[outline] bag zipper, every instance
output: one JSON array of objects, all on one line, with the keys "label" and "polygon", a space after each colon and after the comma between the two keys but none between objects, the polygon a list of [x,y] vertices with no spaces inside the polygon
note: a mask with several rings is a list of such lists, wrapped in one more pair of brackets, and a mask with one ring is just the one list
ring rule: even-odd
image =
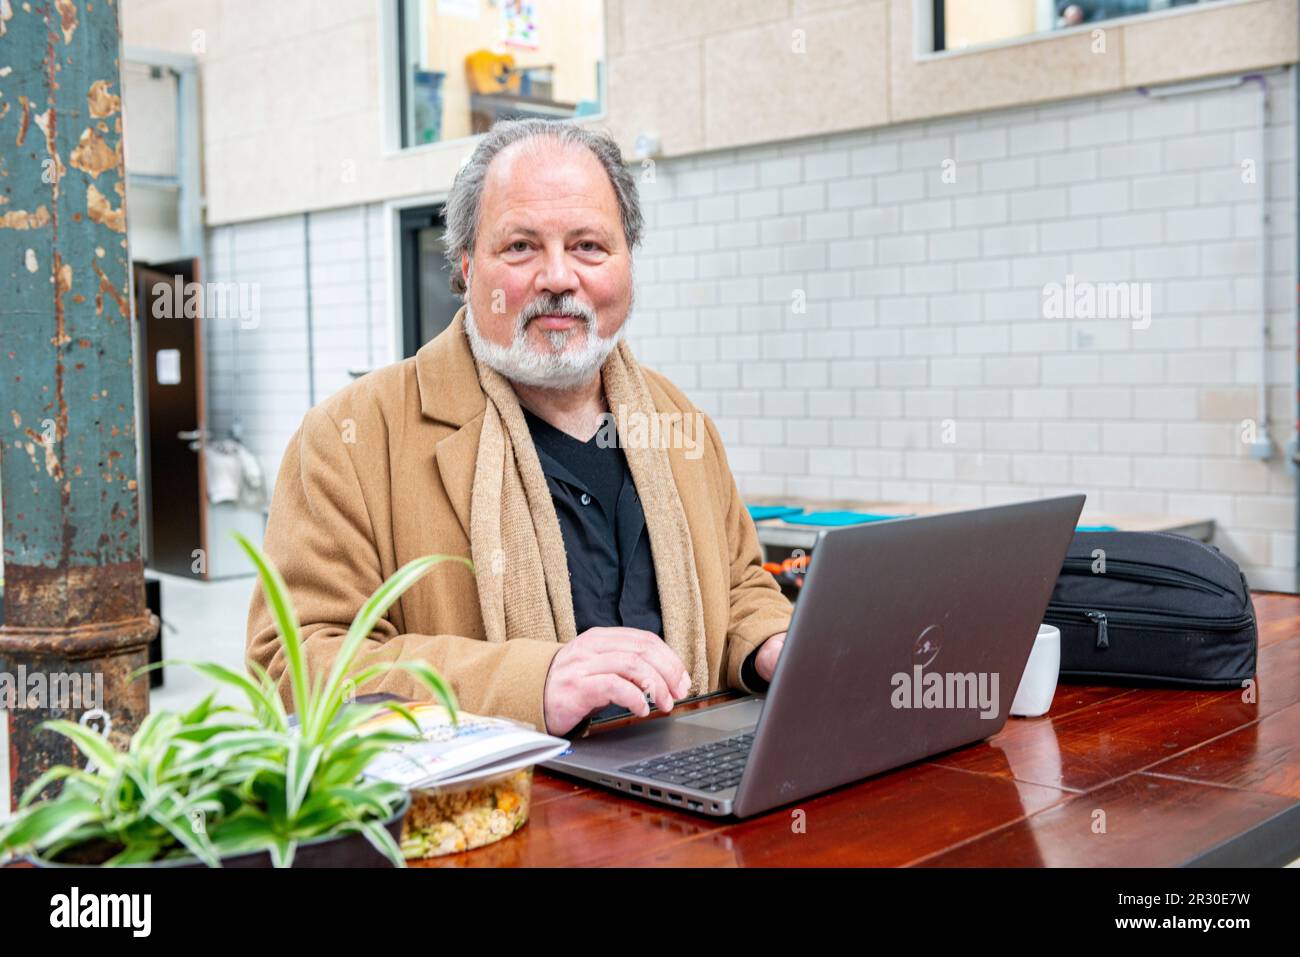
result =
[{"label": "bag zipper", "polygon": [[1084,612],[1086,617],[1096,622],[1097,626],[1096,643],[1096,648],[1099,650],[1109,648],[1107,624],[1107,617],[1104,612],[1093,610]]},{"label": "bag zipper", "polygon": [[[1119,572],[1117,577],[1142,583],[1169,585],[1187,587],[1217,595],[1233,593],[1225,587],[1195,575],[1122,560],[1107,560],[1107,570],[1105,574],[1109,575],[1112,568]],[[1064,563],[1064,569],[1083,570],[1091,571],[1092,561],[1088,559],[1067,558]]]},{"label": "bag zipper", "polygon": [[1096,624],[1096,648],[1101,651],[1109,647],[1108,627],[1110,623],[1144,625],[1153,630],[1200,630],[1229,631],[1244,627],[1254,620],[1252,615],[1244,614],[1232,619],[1187,618],[1174,616],[1146,614],[1125,611],[1108,613],[1097,609],[1062,607],[1058,605],[1055,611],[1049,606],[1043,620],[1050,623],[1053,618],[1067,622],[1077,621],[1076,614]]}]

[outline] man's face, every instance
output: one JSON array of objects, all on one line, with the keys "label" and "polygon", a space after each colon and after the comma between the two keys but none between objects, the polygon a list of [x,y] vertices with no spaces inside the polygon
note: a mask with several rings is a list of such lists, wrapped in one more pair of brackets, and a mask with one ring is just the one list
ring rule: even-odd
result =
[{"label": "man's face", "polygon": [[490,165],[483,188],[478,231],[472,256],[462,256],[462,272],[467,282],[470,338],[480,359],[507,377],[527,385],[566,388],[590,381],[616,343],[630,310],[633,286],[630,259],[614,189],[599,161],[587,148],[537,140],[506,147]]}]

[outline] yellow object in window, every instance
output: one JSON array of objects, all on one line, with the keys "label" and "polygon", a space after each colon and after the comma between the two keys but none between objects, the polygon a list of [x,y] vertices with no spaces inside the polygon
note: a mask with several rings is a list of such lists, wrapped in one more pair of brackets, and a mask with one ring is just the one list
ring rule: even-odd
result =
[{"label": "yellow object in window", "polygon": [[485,49],[480,49],[468,55],[465,60],[466,73],[470,91],[477,93],[505,93],[518,94],[520,90],[520,74],[514,70],[514,58],[509,53],[497,54]]}]

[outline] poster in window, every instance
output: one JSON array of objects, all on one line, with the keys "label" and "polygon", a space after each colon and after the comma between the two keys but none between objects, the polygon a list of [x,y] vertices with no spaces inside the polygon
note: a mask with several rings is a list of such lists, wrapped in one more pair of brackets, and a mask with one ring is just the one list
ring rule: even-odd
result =
[{"label": "poster in window", "polygon": [[503,26],[503,41],[507,46],[532,50],[538,48],[536,6],[535,0],[502,0]]}]

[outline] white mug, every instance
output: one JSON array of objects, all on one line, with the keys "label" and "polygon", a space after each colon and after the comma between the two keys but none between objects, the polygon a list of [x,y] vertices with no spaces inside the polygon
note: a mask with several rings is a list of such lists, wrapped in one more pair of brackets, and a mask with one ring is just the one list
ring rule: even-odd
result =
[{"label": "white mug", "polygon": [[1050,708],[1059,678],[1060,658],[1060,632],[1056,626],[1041,624],[1035,642],[1010,709],[1010,715],[1028,717],[1045,715]]}]

